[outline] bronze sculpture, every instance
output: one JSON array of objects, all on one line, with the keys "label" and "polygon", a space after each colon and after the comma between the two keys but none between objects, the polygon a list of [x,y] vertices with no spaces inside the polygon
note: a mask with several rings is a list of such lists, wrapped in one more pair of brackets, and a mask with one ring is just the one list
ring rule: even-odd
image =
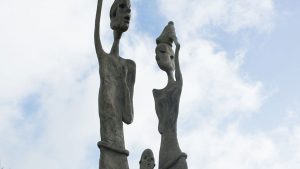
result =
[{"label": "bronze sculpture", "polygon": [[144,150],[141,156],[140,163],[139,161],[140,167],[140,169],[153,169],[155,166],[154,156],[152,151],[151,149],[148,149]]},{"label": "bronze sculpture", "polygon": [[129,0],[115,0],[110,10],[110,20],[111,18],[110,26],[113,30],[114,40],[111,50],[108,54],[103,50],[100,38],[99,29],[100,31],[100,20],[103,0],[98,0],[97,10],[96,14],[94,38],[96,51],[99,64],[100,86],[98,100],[100,123],[100,129],[101,141],[97,142],[100,149],[100,153],[99,168],[104,169],[129,169],[128,165],[127,156],[129,155],[129,151],[125,149],[123,129],[123,123],[130,124],[133,120],[133,106],[132,102],[135,79],[136,66],[134,61],[120,57],[119,52],[119,44],[122,34],[128,29],[130,21],[130,14],[131,12]]},{"label": "bronze sculpture", "polygon": [[[156,56],[156,60],[160,68],[167,73],[168,79],[168,83],[166,87],[162,89],[153,89],[153,97],[154,95],[156,113],[158,117],[159,121],[159,125],[158,129],[161,136],[161,144],[159,154],[159,169],[187,169],[187,165],[186,161],[187,155],[182,152],[179,146],[177,136],[177,122],[179,107],[180,98],[183,84],[181,72],[178,58],[179,54],[180,46],[177,39],[173,22],[169,22],[167,26],[164,29],[162,33],[156,40],[157,46],[155,50]],[[172,49],[172,43],[174,42],[176,46],[175,55]],[[175,81],[173,73],[175,69]]]},{"label": "bronze sculpture", "polygon": [[[103,50],[100,38],[100,20],[103,0],[98,0],[97,10],[96,14],[94,38],[95,42],[95,47],[99,64],[100,84],[98,99],[101,141],[97,142],[100,150],[99,169],[129,169],[127,157],[129,155],[129,151],[125,149],[124,135],[123,130],[123,122],[127,124],[131,124],[133,120],[133,94],[135,79],[136,67],[134,61],[120,57],[119,50],[119,44],[123,33],[128,30],[131,15],[130,0],[115,0],[110,10],[110,26],[113,31],[114,39],[113,44],[109,53],[107,53]],[[175,32],[174,23],[170,21],[161,34],[156,40],[157,45],[156,50],[156,59],[159,67],[168,74],[168,83],[166,87],[159,90],[154,88],[153,93],[155,104],[155,108],[159,121],[159,125],[158,129],[161,135],[161,145],[159,155],[159,169],[187,169],[187,165],[186,161],[187,155],[181,151],[178,143],[177,134],[177,122],[180,98],[183,83],[178,59],[180,47]],[[140,165],[140,169],[153,169],[155,165],[153,153],[150,149],[146,149],[141,156]],[[174,42],[176,46],[175,54],[173,51],[172,45]],[[174,77],[174,70],[175,72],[175,80]]]}]

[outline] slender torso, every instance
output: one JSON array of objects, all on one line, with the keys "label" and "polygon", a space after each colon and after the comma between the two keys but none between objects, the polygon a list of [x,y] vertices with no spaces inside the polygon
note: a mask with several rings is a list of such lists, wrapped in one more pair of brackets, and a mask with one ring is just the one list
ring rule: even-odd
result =
[{"label": "slender torso", "polygon": [[133,61],[121,58],[120,56],[111,54],[103,54],[99,60],[100,87],[98,101],[99,109],[100,125],[100,129],[101,141],[97,143],[101,151],[101,154],[99,162],[99,169],[129,169],[127,158],[129,151],[125,149],[124,135],[123,130],[123,122],[128,124],[132,122],[133,117],[132,100],[133,90],[135,79],[135,64]]},{"label": "slender torso", "polygon": [[115,0],[111,6],[110,15],[110,25],[113,30],[114,40],[110,52],[107,53],[103,50],[100,38],[100,20],[103,0],[98,0],[95,22],[95,28],[94,35],[95,47],[99,64],[100,86],[98,100],[100,123],[100,129],[101,141],[97,142],[100,149],[99,169],[129,169],[127,157],[129,155],[129,151],[125,149],[123,127],[123,123],[130,124],[133,120],[133,106],[132,102],[133,94],[133,89],[135,81],[135,64],[133,61],[121,58],[119,54],[119,43],[123,33],[128,29],[129,25],[131,8],[130,10],[130,0]]},{"label": "slender torso", "polygon": [[[161,135],[161,144],[159,158],[159,169],[169,169],[173,167],[175,169],[187,169],[182,166],[186,166],[185,158],[186,160],[186,154],[182,152],[179,146],[177,136],[177,123],[178,113],[180,98],[182,87],[178,82],[171,80],[165,88],[160,90],[154,89],[153,94],[155,101],[155,107],[157,115],[159,119],[159,131]],[[178,163],[181,159],[185,160],[179,164]],[[177,165],[182,165],[180,167]]]},{"label": "slender torso", "polygon": [[121,149],[125,148],[124,142],[123,125],[123,117],[125,114],[125,110],[126,96],[126,89],[131,95],[130,99],[132,99],[132,94],[129,89],[133,89],[134,82],[129,79],[134,78],[135,74],[135,64],[133,61],[109,54],[106,54],[101,57],[101,61],[99,61],[100,69],[99,71],[100,75],[100,86],[98,102],[99,102],[100,129],[101,137],[101,142],[108,145],[113,147],[111,148]]}]

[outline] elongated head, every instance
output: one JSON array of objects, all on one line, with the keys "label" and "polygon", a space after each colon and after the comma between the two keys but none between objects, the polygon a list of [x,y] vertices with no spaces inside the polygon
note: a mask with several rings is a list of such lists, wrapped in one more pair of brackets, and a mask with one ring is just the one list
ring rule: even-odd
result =
[{"label": "elongated head", "polygon": [[174,53],[172,49],[172,47],[165,43],[159,43],[156,48],[155,51],[156,55],[156,59],[157,63],[160,68],[161,69],[166,72],[169,73],[173,72],[175,70],[175,66]]},{"label": "elongated head", "polygon": [[141,158],[139,164],[140,162],[140,169],[153,169],[155,166],[154,156],[152,151],[151,149],[147,149],[143,151]]},{"label": "elongated head", "polygon": [[110,21],[111,19],[110,25],[112,29],[117,31],[124,32],[128,30],[131,16],[131,7],[130,0],[115,0],[110,10]]},{"label": "elongated head", "polygon": [[161,69],[169,74],[175,70],[175,61],[174,52],[172,48],[172,43],[174,42],[175,34],[174,26],[173,22],[169,22],[167,26],[166,26],[161,34],[156,40],[157,46],[155,50],[156,55],[156,59],[157,63],[160,68]]}]

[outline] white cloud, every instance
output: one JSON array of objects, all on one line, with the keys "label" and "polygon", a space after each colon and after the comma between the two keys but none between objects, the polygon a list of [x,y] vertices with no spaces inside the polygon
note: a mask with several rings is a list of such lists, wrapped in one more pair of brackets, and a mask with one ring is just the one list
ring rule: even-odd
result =
[{"label": "white cloud", "polygon": [[210,25],[215,26],[221,27],[221,29],[230,32],[234,32],[248,28],[254,28],[260,31],[269,31],[272,27],[273,23],[272,20],[274,16],[274,4],[272,0],[263,0],[265,1],[257,0],[193,0],[187,1],[183,0],[179,0],[175,3],[171,0],[165,0],[163,1],[157,0],[158,5],[162,14],[168,18],[166,19],[177,21],[175,22],[181,24],[177,26],[184,34],[191,33],[195,33],[201,29]]},{"label": "white cloud", "polygon": [[[0,159],[4,165],[13,168],[35,168],[54,169],[71,168],[75,169],[90,168],[97,168],[99,151],[96,145],[99,138],[99,122],[97,112],[97,99],[99,81],[96,58],[93,45],[93,28],[96,2],[72,1],[44,1],[31,0],[14,2],[1,1],[0,19],[5,23],[0,29],[1,60],[0,65],[0,75],[3,79],[0,85],[0,136]],[[300,155],[299,125],[282,126],[269,133],[258,132],[244,133],[240,130],[239,119],[245,118],[258,111],[264,102],[263,85],[260,81],[249,80],[239,69],[247,52],[238,50],[232,60],[225,51],[216,51],[216,42],[201,38],[201,34],[194,34],[202,28],[211,24],[216,25],[227,31],[233,32],[245,29],[269,30],[274,12],[273,0],[261,1],[217,1],[185,1],[179,0],[175,3],[167,0],[157,1],[166,19],[174,20],[182,46],[180,58],[184,81],[178,124],[179,141],[183,151],[187,152],[189,168],[196,169],[200,166],[205,169],[228,168],[254,169],[267,168],[281,169],[285,168],[296,169]],[[137,73],[134,100],[135,116],[134,123],[125,127],[125,142],[131,153],[129,160],[131,168],[138,168],[138,161],[144,148],[153,148],[157,162],[160,139],[157,129],[157,119],[154,108],[154,101],[151,92],[153,88],[162,88],[166,83],[166,75],[158,69],[154,57],[155,37],[150,37],[148,33],[136,29],[135,11],[133,8],[133,23],[121,42],[121,55],[126,58],[131,58],[137,62]],[[108,50],[111,43],[112,33],[109,28],[109,10],[112,0],[104,2],[104,11],[102,12],[101,35],[105,49]],[[41,106],[30,118],[22,108],[22,99],[33,93],[39,93]]]}]

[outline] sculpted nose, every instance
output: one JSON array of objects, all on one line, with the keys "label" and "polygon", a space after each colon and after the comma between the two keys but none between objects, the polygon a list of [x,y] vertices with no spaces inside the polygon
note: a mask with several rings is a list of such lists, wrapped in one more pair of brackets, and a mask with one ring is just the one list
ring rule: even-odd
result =
[{"label": "sculpted nose", "polygon": [[126,12],[130,13],[131,11],[131,10],[128,6],[126,9]]}]

